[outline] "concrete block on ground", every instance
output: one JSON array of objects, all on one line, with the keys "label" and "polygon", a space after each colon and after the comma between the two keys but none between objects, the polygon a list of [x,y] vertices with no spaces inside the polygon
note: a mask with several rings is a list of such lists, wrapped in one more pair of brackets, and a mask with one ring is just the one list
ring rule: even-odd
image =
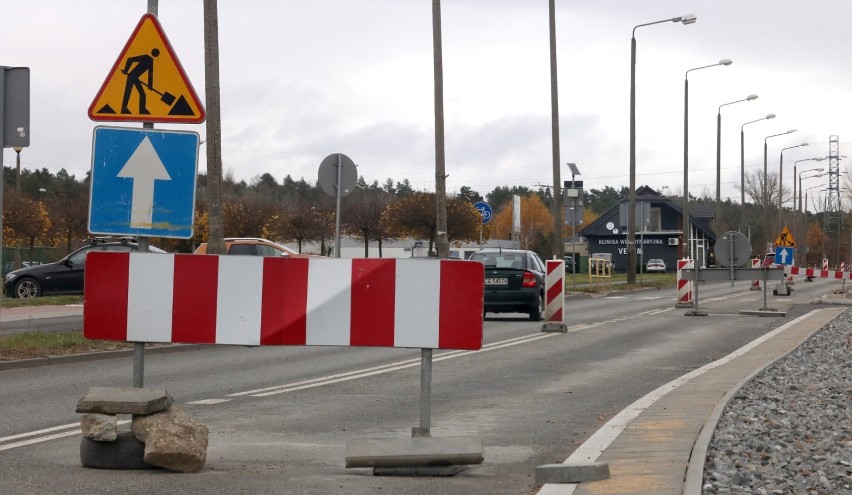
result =
[{"label": "concrete block on ground", "polygon": [[741,315],[748,316],[771,317],[786,317],[786,311],[780,311],[769,309],[764,310],[740,310],[739,313]]},{"label": "concrete block on ground", "polygon": [[345,464],[347,468],[362,468],[366,467],[379,468],[422,467],[479,464],[484,461],[484,449],[482,439],[477,437],[419,437],[403,439],[356,439],[347,441],[345,451]]},{"label": "concrete block on ground", "polygon": [[115,441],[117,438],[117,416],[109,414],[100,414],[90,413],[83,416],[81,420],[81,429],[84,437],[94,441]]},{"label": "concrete block on ground", "polygon": [[536,483],[575,483],[604,480],[610,477],[609,467],[607,463],[593,463],[591,464],[550,464],[538,466],[535,471],[535,477]]},{"label": "concrete block on ground", "polygon": [[547,322],[542,327],[542,332],[556,332],[567,333],[567,325],[564,323],[559,323]]},{"label": "concrete block on ground", "polygon": [[112,387],[91,387],[86,395],[78,401],[75,412],[82,413],[115,414],[123,414],[146,415],[165,410],[173,403],[173,399],[167,391],[162,389]]}]

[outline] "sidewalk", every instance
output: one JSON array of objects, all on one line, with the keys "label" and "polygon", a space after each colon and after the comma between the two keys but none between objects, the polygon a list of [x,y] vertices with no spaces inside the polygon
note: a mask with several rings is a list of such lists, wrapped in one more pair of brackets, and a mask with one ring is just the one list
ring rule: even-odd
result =
[{"label": "sidewalk", "polygon": [[47,305],[25,306],[6,308],[0,308],[0,323],[27,320],[74,316],[83,316],[83,304],[76,304],[74,305]]},{"label": "sidewalk", "polygon": [[793,350],[811,335],[847,308],[816,306],[814,310],[780,327],[729,355],[669,383],[650,393],[625,409],[596,432],[567,459],[564,463],[587,465],[594,462],[608,463],[611,477],[605,480],[572,484],[544,484],[538,495],[600,495],[604,494],[637,495],[700,495],[706,451],[719,418],[729,399],[752,377]]}]

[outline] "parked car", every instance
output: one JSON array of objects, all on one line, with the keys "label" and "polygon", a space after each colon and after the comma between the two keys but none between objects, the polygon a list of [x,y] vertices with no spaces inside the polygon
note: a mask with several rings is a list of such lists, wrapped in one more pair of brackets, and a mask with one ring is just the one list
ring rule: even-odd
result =
[{"label": "parked car", "polygon": [[473,254],[470,260],[482,262],[485,266],[484,311],[496,313],[507,312],[518,312],[527,313],[531,321],[541,321],[544,299],[546,267],[540,257],[534,251],[507,249],[489,249],[479,251]]},{"label": "parked car", "polygon": [[[317,255],[303,254],[287,247],[269,240],[261,238],[225,238],[226,254],[231,255],[275,256],[278,257],[314,257]],[[207,243],[201,243],[193,254],[207,254]]]},{"label": "parked car", "polygon": [[775,252],[769,252],[764,255],[761,265],[764,268],[773,266],[775,263]]},{"label": "parked car", "polygon": [[[85,261],[88,254],[94,251],[129,252],[138,250],[138,245],[135,240],[129,239],[110,240],[101,238],[91,240],[90,244],[80,248],[56,262],[30,266],[15,270],[7,274],[4,281],[4,292],[8,297],[29,298],[52,294],[67,294],[82,293],[84,289],[84,277]],[[149,251],[155,253],[166,253],[161,249],[149,245]]]},{"label": "parked car", "polygon": [[650,259],[646,264],[646,272],[666,272],[666,265],[662,259]]}]

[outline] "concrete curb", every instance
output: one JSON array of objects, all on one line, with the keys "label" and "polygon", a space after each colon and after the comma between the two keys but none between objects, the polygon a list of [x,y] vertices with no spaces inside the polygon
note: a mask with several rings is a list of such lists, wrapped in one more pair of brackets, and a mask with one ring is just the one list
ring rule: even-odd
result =
[{"label": "concrete curb", "polygon": [[[17,360],[15,361],[0,361],[0,372],[5,371],[55,365],[75,363],[108,359],[128,357],[132,357],[134,351],[131,349],[126,350],[106,351],[37,358]],[[190,351],[213,347],[213,346],[205,344],[179,344],[156,347],[145,348],[145,355],[162,354],[167,354]]]}]

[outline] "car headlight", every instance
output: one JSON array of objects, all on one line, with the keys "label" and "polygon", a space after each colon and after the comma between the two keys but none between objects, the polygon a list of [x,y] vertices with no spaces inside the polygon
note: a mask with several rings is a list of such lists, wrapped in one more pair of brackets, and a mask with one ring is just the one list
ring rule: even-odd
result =
[{"label": "car headlight", "polygon": [[12,272],[13,273],[8,273],[5,277],[5,281],[8,282],[12,280],[16,277],[16,274]]}]

